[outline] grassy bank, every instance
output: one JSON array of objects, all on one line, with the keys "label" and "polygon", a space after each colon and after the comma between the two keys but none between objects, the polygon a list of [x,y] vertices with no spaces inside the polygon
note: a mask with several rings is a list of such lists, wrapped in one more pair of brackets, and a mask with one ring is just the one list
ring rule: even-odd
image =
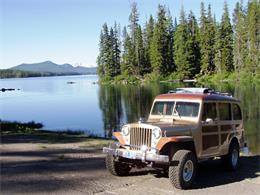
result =
[{"label": "grassy bank", "polygon": [[[100,78],[99,83],[107,85],[112,84],[144,84],[154,82],[182,82],[186,79],[183,79],[182,75],[176,74],[178,73],[173,73],[167,76],[163,76],[158,74],[150,73],[151,74],[147,74],[144,76],[137,76],[121,75],[114,77],[108,77]],[[199,83],[214,83],[233,82],[245,82],[260,83],[260,74],[255,74],[253,75],[247,72],[234,73],[230,73],[226,72],[225,73],[209,74],[202,75],[198,75],[194,78],[190,78],[190,79],[195,80]]]},{"label": "grassy bank", "polygon": [[107,146],[115,140],[100,137],[93,135],[87,135],[82,131],[72,131],[70,130],[58,131],[42,130],[43,125],[40,123],[31,122],[27,123],[14,122],[4,121],[0,121],[1,125],[0,135],[1,137],[2,143],[7,143],[11,140],[16,140],[18,144],[19,142],[42,143],[52,144],[63,143],[81,143],[85,147],[89,147],[93,148],[100,149],[104,146]]}]

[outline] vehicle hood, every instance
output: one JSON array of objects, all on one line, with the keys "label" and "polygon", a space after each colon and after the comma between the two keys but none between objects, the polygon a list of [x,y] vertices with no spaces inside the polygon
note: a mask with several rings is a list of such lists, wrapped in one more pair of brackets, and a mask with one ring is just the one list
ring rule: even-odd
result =
[{"label": "vehicle hood", "polygon": [[192,130],[197,128],[197,125],[195,124],[179,123],[175,123],[169,124],[161,122],[158,122],[154,123],[150,123],[154,126],[159,126],[162,131],[164,136],[168,137],[171,136],[187,136],[192,135]]},{"label": "vehicle hood", "polygon": [[196,123],[178,122],[180,121],[173,123],[166,122],[160,121],[156,122],[151,122],[139,123],[139,126],[142,126],[142,124],[146,124],[159,127],[162,130],[163,136],[169,137],[172,136],[191,136],[193,130],[198,128],[198,124]]}]

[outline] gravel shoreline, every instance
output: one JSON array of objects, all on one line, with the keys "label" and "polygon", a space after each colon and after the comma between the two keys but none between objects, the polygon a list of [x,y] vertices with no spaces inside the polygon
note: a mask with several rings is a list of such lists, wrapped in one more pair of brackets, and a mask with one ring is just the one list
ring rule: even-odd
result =
[{"label": "gravel shoreline", "polygon": [[182,191],[174,189],[169,182],[168,178],[153,170],[148,169],[138,170],[133,170],[130,176],[126,177],[118,177],[112,176],[106,171],[104,160],[105,156],[102,152],[101,148],[105,143],[100,144],[97,140],[80,140],[74,140],[57,143],[50,143],[35,139],[17,139],[3,136],[1,139],[0,152],[1,150],[1,186],[0,190],[1,194],[127,194],[225,194],[259,194],[260,190],[260,155],[245,156],[241,157],[241,164],[240,169],[236,172],[225,172],[221,166],[219,160],[216,160],[200,164],[194,189]]}]

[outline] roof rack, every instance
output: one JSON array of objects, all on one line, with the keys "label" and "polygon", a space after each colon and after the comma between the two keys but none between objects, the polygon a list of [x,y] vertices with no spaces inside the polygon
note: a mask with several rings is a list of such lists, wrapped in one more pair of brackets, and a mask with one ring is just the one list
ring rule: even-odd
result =
[{"label": "roof rack", "polygon": [[220,91],[215,91],[214,89],[208,88],[176,88],[175,90],[171,90],[167,92],[170,93],[198,93],[202,94],[200,93],[207,94],[215,94],[219,95],[228,96],[232,97],[232,94],[228,93],[218,92]]}]

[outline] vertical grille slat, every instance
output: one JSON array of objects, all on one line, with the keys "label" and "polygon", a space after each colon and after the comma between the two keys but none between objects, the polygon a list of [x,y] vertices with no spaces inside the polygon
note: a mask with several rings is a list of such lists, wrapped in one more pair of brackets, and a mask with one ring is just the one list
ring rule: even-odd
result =
[{"label": "vertical grille slat", "polygon": [[130,143],[131,147],[130,148],[134,150],[140,150],[140,147],[143,145],[145,145],[149,147],[149,148],[151,147],[152,131],[150,128],[136,127],[132,127],[130,131]]}]

